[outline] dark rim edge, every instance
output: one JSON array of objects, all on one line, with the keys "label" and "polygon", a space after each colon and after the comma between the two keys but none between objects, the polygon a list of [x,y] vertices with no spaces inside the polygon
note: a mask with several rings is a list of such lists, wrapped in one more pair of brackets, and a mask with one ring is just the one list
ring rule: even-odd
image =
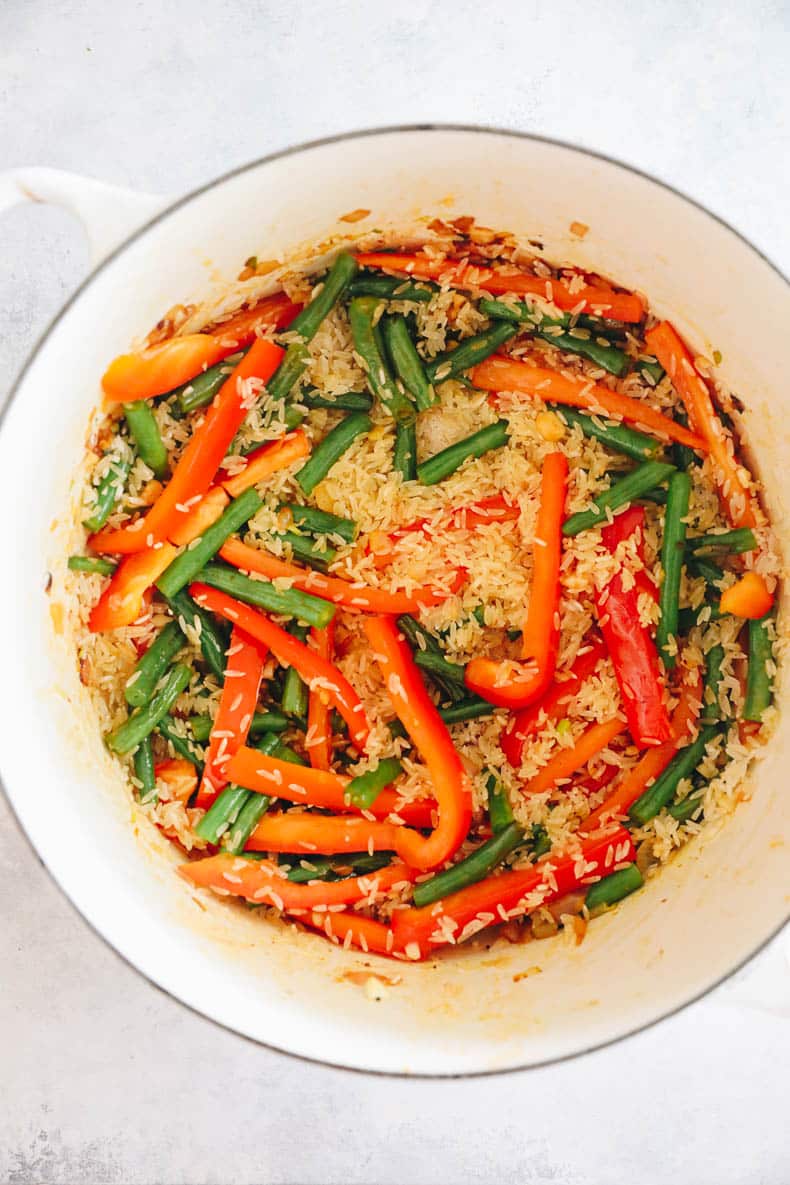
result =
[{"label": "dark rim edge", "polygon": [[[254,169],[305,151],[346,141],[389,134],[458,132],[509,137],[549,145],[612,165],[662,188],[720,225],[743,244],[790,287],[790,280],[771,259],[725,219],[673,185],[613,156],[552,137],[488,125],[425,123],[374,127],[322,137],[266,154],[222,174],[171,203],[141,225],[88,273],[38,337],[9,390],[0,413],[0,431],[35,359],[49,337],[92,282],[132,244],[142,237],[148,230],[204,193]],[[415,1073],[354,1067],[295,1052],[258,1039],[208,1015],[198,1007],[188,1003],[139,967],[87,918],[43,859],[18,816],[0,770],[0,787],[9,806],[13,820],[38,862],[46,871],[60,893],[88,927],[118,958],[152,986],[179,1005],[212,1024],[252,1044],[308,1064],[356,1074],[417,1080],[459,1080],[520,1073],[570,1061],[609,1047],[668,1020],[703,998],[736,974],[766,948],[782,931],[790,920],[790,913],[751,951],[726,972],[678,1005],[613,1037],[598,1041],[582,1049],[538,1062],[509,1067],[444,1073]]]}]

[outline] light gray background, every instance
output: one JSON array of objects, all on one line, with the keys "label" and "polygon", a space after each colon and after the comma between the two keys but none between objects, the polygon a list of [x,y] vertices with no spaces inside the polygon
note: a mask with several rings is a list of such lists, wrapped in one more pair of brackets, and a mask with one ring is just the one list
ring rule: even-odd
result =
[{"label": "light gray background", "polygon": [[[557,1067],[493,1079],[445,1082],[393,1081],[326,1070],[255,1047],[189,1013],[146,984],[91,933],[50,883],[0,802],[0,1068],[0,1180],[17,1183],[337,1183],[554,1182],[560,1184],[786,1185],[790,1178],[786,1099],[790,1081],[790,996],[785,936],[736,980],[677,1017],[617,1047]],[[786,270],[790,270],[788,195],[790,9],[782,3],[545,3],[437,1],[291,3],[65,0],[0,0],[0,165],[48,164],[152,191],[179,193],[247,160],[293,142],[364,125],[431,120],[484,122],[556,136],[614,155],[671,182],[728,219]],[[85,271],[86,253],[78,226],[60,210],[18,208],[0,223],[0,385],[11,380],[37,335]]]}]

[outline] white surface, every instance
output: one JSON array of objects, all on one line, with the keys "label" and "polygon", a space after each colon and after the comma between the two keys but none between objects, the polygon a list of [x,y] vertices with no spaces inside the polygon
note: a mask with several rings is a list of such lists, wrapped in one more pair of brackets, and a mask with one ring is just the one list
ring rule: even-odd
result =
[{"label": "white surface", "polygon": [[[2,1030],[5,1076],[13,1085],[0,1117],[0,1176],[11,1181],[356,1182],[492,1180],[583,1182],[654,1181],[787,1182],[790,1172],[783,1117],[790,1047],[787,995],[766,998],[767,1013],[738,1008],[738,983],[628,1044],[550,1070],[469,1083],[386,1082],[306,1066],[245,1044],[192,1016],[154,992],[99,943],[61,900],[11,827],[3,828]],[[2,30],[5,119],[0,122],[1,164],[45,163],[92,172],[110,181],[178,191],[275,146],[360,124],[434,118],[496,122],[574,139],[652,170],[724,214],[787,270],[790,248],[782,195],[787,192],[787,91],[779,89],[788,43],[786,14],[775,8],[661,7],[650,19],[611,5],[538,12],[499,3],[496,17],[470,5],[399,5],[391,16],[376,5],[348,5],[326,17],[322,7],[226,5],[222,22],[195,23],[193,5],[170,3],[163,28],[154,7],[136,5],[122,28],[102,26],[102,7],[6,4]],[[0,226],[5,272],[1,304],[7,312],[3,363],[9,373],[80,272],[81,248],[64,215],[37,209],[17,211]],[[295,65],[303,57],[311,78],[300,84]]]}]

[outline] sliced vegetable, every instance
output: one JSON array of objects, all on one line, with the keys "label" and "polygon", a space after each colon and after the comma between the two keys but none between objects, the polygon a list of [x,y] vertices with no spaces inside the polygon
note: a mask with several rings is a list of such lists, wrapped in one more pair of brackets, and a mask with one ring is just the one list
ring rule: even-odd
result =
[{"label": "sliced vegetable", "polygon": [[114,457],[109,463],[108,468],[95,487],[95,497],[90,514],[83,520],[83,524],[89,532],[97,532],[103,527],[123,493],[132,462],[131,454],[128,449],[121,454]]},{"label": "sliced vegetable", "polygon": [[300,392],[299,402],[309,409],[325,409],[334,411],[369,412],[373,405],[373,396],[366,392],[349,392],[332,397],[324,396],[313,390]]},{"label": "sliced vegetable", "polygon": [[310,453],[310,444],[304,432],[299,429],[279,439],[266,444],[246,456],[243,469],[237,468],[239,458],[234,458],[234,470],[232,476],[220,470],[218,479],[225,490],[231,497],[236,498],[246,490],[266,480],[274,473],[282,470]]},{"label": "sliced vegetable", "polygon": [[[332,715],[329,698],[324,689],[318,688],[309,692],[307,720],[307,731],[305,743],[311,766],[318,769],[329,770],[332,762],[333,742]],[[310,634],[312,644],[322,658],[331,662],[334,656],[334,630],[335,624],[334,619],[323,629],[312,629]]]},{"label": "sliced vegetable", "polygon": [[303,506],[293,503],[282,503],[280,509],[287,512],[295,525],[302,530],[315,535],[327,535],[338,536],[349,544],[354,542],[358,531],[357,524],[351,520],[327,512],[313,507]]},{"label": "sliced vegetable", "polygon": [[272,799],[268,796],[249,792],[246,800],[224,835],[223,846],[227,852],[234,854],[240,854],[244,849],[251,835],[260,821],[271,805]]},{"label": "sliced vegetable", "polygon": [[515,305],[496,300],[482,299],[479,303],[480,311],[492,318],[519,323],[527,322],[529,328],[559,349],[585,357],[618,377],[624,374],[629,364],[629,357],[624,351],[612,345],[596,331],[577,327],[571,323],[571,317],[555,318],[542,315],[531,305],[520,302]]},{"label": "sliced vegetable", "polygon": [[234,753],[245,743],[257,702],[267,650],[266,645],[248,636],[235,625],[232,631],[222,692],[211,732],[205,766],[196,802],[196,806],[206,809],[230,780],[226,770]]},{"label": "sliced vegetable", "polygon": [[162,440],[158,425],[150,405],[142,400],[137,402],[124,404],[123,411],[131,436],[135,442],[139,456],[152,471],[157,479],[162,480],[166,477],[169,471],[168,452]]},{"label": "sliced vegetable", "polygon": [[375,567],[388,566],[397,556],[398,543],[415,532],[439,539],[450,530],[472,531],[495,522],[504,522],[517,520],[520,514],[519,504],[510,502],[501,495],[493,495],[471,504],[453,509],[447,518],[422,518],[390,532],[376,531],[370,533],[367,538],[366,551],[373,556]]},{"label": "sliced vegetable", "polygon": [[402,763],[394,758],[384,758],[372,769],[355,777],[349,782],[346,792],[349,801],[355,806],[362,810],[369,810],[383,789],[391,784],[403,771]]},{"label": "sliced vegetable", "polygon": [[474,852],[446,870],[436,874],[429,880],[421,882],[415,887],[413,898],[415,907],[423,907],[466,888],[487,876],[491,871],[524,842],[524,830],[516,823],[512,822],[477,848]]},{"label": "sliced vegetable", "polygon": [[157,587],[166,598],[172,598],[192,581],[216,553],[228,537],[238,531],[262,506],[262,500],[254,489],[249,489],[232,501],[216,522],[175,558],[157,582]]},{"label": "sliced vegetable", "polygon": [[691,775],[704,757],[707,746],[717,735],[721,725],[713,724],[702,728],[693,743],[680,750],[649,788],[645,790],[629,809],[629,816],[637,824],[644,825],[657,815],[675,796],[679,782]]},{"label": "sliced vegetable", "polygon": [[480,363],[491,355],[503,344],[517,334],[519,328],[508,321],[500,321],[494,323],[489,329],[477,335],[463,339],[452,349],[438,355],[426,366],[426,372],[430,382],[442,382],[456,377]]},{"label": "sliced vegetable", "polygon": [[626,724],[618,717],[614,717],[609,720],[591,725],[584,731],[573,746],[559,749],[556,753],[523,788],[523,794],[532,795],[552,790],[586,766],[590,759],[607,747],[613,739],[625,732]]},{"label": "sliced vegetable", "polygon": [[417,466],[417,477],[423,485],[433,485],[451,475],[468,459],[481,457],[491,450],[505,446],[509,438],[509,426],[507,420],[498,420],[440,451]]},{"label": "sliced vegetable", "polygon": [[310,300],[291,323],[289,327],[289,333],[298,335],[304,341],[312,340],[325,318],[332,310],[357,273],[358,267],[355,257],[347,253],[340,253],[336,257],[324,279],[314,290]]},{"label": "sliced vegetable", "polygon": [[349,317],[355,350],[365,370],[370,391],[396,421],[412,419],[416,411],[411,401],[399,388],[390,372],[384,357],[381,335],[377,321],[381,304],[375,297],[362,296],[353,298],[349,306]]},{"label": "sliced vegetable", "polygon": [[[301,591],[297,588],[281,589],[268,581],[252,579],[222,565],[209,564],[198,574],[201,582],[255,606],[280,615],[293,617],[317,628],[323,628],[332,620],[335,611],[333,605],[328,601]],[[231,540],[222,549],[223,558],[227,558],[225,554],[231,543],[235,546],[237,541]],[[250,548],[254,555],[264,554]]]},{"label": "sliced vegetable", "polygon": [[404,301],[419,303],[429,303],[438,289],[434,285],[413,283],[398,277],[359,273],[351,282],[348,289],[349,296],[372,296],[382,299]]},{"label": "sliced vegetable", "polygon": [[186,591],[183,590],[167,601],[184,633],[190,627],[197,636],[202,654],[208,668],[221,684],[224,678],[225,652],[228,644],[224,631],[216,626],[211,616],[195,603]]},{"label": "sliced vegetable", "polygon": [[370,418],[364,412],[348,415],[335,426],[314,450],[309,460],[296,473],[296,479],[303,491],[309,495],[327,475],[335,464],[351,446],[358,437],[369,432],[372,426]]},{"label": "sliced vegetable", "polygon": [[111,575],[115,570],[117,565],[109,560],[95,556],[73,555],[68,558],[67,565],[69,570],[83,572],[105,576]]},{"label": "sliced vegetable", "polygon": [[763,618],[750,620],[748,628],[749,638],[749,656],[746,691],[742,716],[746,721],[761,722],[766,709],[771,705],[773,696],[773,658],[770,634],[772,627],[772,616],[769,611]]},{"label": "sliced vegetable", "polygon": [[465,667],[449,661],[434,636],[409,615],[401,615],[398,619],[398,625],[412,646],[416,665],[426,672],[446,698],[458,703],[466,697],[465,680]]},{"label": "sliced vegetable", "polygon": [[773,596],[769,590],[764,578],[756,571],[747,571],[736,583],[722,592],[720,602],[720,612],[752,620],[763,618],[770,610],[773,604]]},{"label": "sliced vegetable", "polygon": [[547,408],[560,417],[564,422],[572,427],[577,425],[584,435],[598,440],[609,448],[640,461],[645,461],[655,458],[662,448],[661,442],[620,422],[604,419],[599,416],[590,416],[569,407],[547,404]]},{"label": "sliced vegetable", "polygon": [[668,483],[668,494],[661,551],[661,560],[663,577],[660,589],[659,603],[660,613],[656,635],[656,640],[666,669],[672,669],[676,662],[680,584],[682,575],[686,534],[686,518],[688,514],[691,485],[691,479],[687,471],[676,471],[670,477]]},{"label": "sliced vegetable", "polygon": [[540,398],[547,402],[583,408],[600,416],[624,420],[667,440],[677,440],[703,453],[707,451],[707,446],[701,437],[637,399],[614,392],[605,386],[581,379],[572,379],[552,370],[513,360],[497,355],[478,365],[471,375],[473,386],[494,392],[512,392]]},{"label": "sliced vegetable", "polygon": [[[282,712],[294,720],[305,723],[307,719],[309,690],[296,668],[290,667],[285,672],[281,702]],[[286,631],[301,642],[305,642],[308,635],[308,628],[296,623],[290,623]]]},{"label": "sliced vegetable", "polygon": [[156,802],[158,796],[154,766],[152,743],[150,733],[140,743],[134,752],[133,763],[135,776],[140,784],[137,791],[137,797],[141,804]]},{"label": "sliced vegetable", "polygon": [[126,682],[124,695],[127,703],[132,707],[142,706],[149,701],[157,684],[175,657],[185,644],[184,634],[176,622],[169,622],[160,632],[157,637],[138,661],[132,674]]},{"label": "sliced vegetable", "polygon": [[166,715],[157,723],[156,730],[168,743],[172,748],[173,752],[191,765],[198,776],[202,772],[204,763],[200,754],[195,747],[189,737],[177,729],[174,718],[170,715]]},{"label": "sliced vegetable", "polygon": [[185,415],[210,404],[234,368],[233,355],[219,363],[197,374],[188,382],[178,388],[172,393],[176,399],[179,411]]},{"label": "sliced vegetable", "polygon": [[635,863],[631,863],[599,881],[590,887],[585,898],[585,906],[590,913],[612,906],[643,886],[643,878],[639,869]]},{"label": "sliced vegetable", "polygon": [[120,355],[113,360],[103,375],[102,384],[105,397],[108,401],[127,403],[143,399],[149,399],[169,392],[187,382],[232,353],[239,348],[209,334],[197,333],[173,337],[137,353]]},{"label": "sliced vegetable", "polygon": [[176,558],[178,548],[168,543],[139,553],[125,556],[116,569],[109,583],[104,589],[99,600],[89,614],[89,628],[91,632],[104,632],[131,625],[143,613],[145,594]]},{"label": "sliced vegetable", "polygon": [[337,554],[335,549],[319,542],[314,539],[294,531],[287,531],[273,535],[277,540],[288,548],[292,556],[313,568],[324,571],[333,563]]},{"label": "sliced vegetable", "polygon": [[169,712],[188,685],[192,676],[192,669],[184,664],[175,664],[166,675],[147,704],[134,710],[127,720],[106,736],[106,744],[115,753],[122,756],[136,748],[154,729],[162,718]]},{"label": "sliced vegetable", "polygon": [[488,802],[488,810],[492,831],[496,834],[505,830],[514,823],[514,815],[505,788],[493,772],[488,776],[486,783]]},{"label": "sliced vegetable", "polygon": [[242,809],[250,797],[250,791],[231,784],[226,786],[214,798],[203,817],[194,827],[195,834],[211,844],[217,844],[223,836],[237,819]]},{"label": "sliced vegetable", "polygon": [[417,476],[417,451],[416,424],[414,420],[408,420],[404,419],[396,424],[394,449],[393,454],[393,469],[399,473],[404,481],[414,481]]},{"label": "sliced vegetable", "polygon": [[582,531],[598,525],[607,520],[607,513],[628,505],[654,486],[662,483],[677,471],[669,464],[657,461],[647,461],[595,497],[590,508],[570,516],[563,525],[563,533],[567,536],[574,536]]},{"label": "sliced vegetable", "polygon": [[706,723],[711,723],[719,719],[722,715],[720,700],[720,687],[722,675],[722,666],[725,656],[724,647],[718,642],[706,653],[706,672],[703,689],[702,703],[703,707],[701,718]]},{"label": "sliced vegetable", "polygon": [[369,853],[395,850],[398,837],[409,833],[409,829],[392,824],[349,815],[341,816],[318,815],[306,812],[290,811],[264,815],[247,842],[247,850],[271,853],[305,853],[308,857],[314,854],[334,855],[366,849]]},{"label": "sliced vegetable", "polygon": [[748,527],[719,532],[710,532],[699,536],[687,538],[685,548],[695,554],[700,552],[717,551],[725,552],[729,554],[740,554],[752,551],[757,548],[757,541],[752,529]]},{"label": "sliced vegetable", "polygon": [[405,388],[414,399],[418,411],[427,410],[436,403],[437,397],[434,391],[424,363],[413,344],[405,318],[396,316],[382,319],[381,326],[388,355],[396,374]]}]

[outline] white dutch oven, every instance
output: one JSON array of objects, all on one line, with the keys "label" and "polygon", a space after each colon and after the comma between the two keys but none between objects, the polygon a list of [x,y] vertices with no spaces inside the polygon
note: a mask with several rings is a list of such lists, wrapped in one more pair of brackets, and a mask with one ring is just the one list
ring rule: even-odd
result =
[{"label": "white dutch oven", "polygon": [[[4,546],[13,564],[0,586],[5,686],[13,691],[0,715],[0,765],[3,782],[23,829],[53,876],[91,925],[152,981],[207,1016],[259,1041],[309,1058],[360,1069],[419,1074],[458,1074],[534,1065],[596,1047],[661,1018],[706,991],[755,953],[788,918],[788,878],[790,712],[753,773],[751,798],[729,821],[686,849],[648,888],[593,924],[582,946],[570,951],[561,940],[464,952],[421,967],[373,960],[216,902],[195,902],[163,840],[133,826],[134,809],[93,723],[54,604],[68,531],[70,478],[82,455],[86,423],[98,396],[98,379],[108,359],[145,332],[172,303],[207,297],[217,273],[229,279],[249,254],[276,259],[301,243],[355,230],[338,217],[361,206],[374,212],[364,225],[409,227],[420,214],[474,215],[480,223],[543,241],[547,257],[602,272],[649,295],[655,310],[672,318],[700,351],[723,353],[722,376],[745,402],[750,442],[784,551],[790,552],[787,448],[790,407],[786,349],[790,294],[782,276],[736,233],[681,196],[632,170],[572,148],[519,135],[464,128],[419,128],[350,135],[265,158],[154,214],[163,203],[48,170],[22,170],[1,180],[0,206],[28,197],[62,202],[82,215],[99,259],[138,224],[153,218],[101,263],[52,325],[20,378],[0,431],[0,503],[5,507]],[[403,980],[372,1001],[353,974],[370,967]],[[591,227],[583,241],[569,235],[573,220]],[[48,568],[57,574],[51,594],[43,591]],[[759,350],[752,329],[756,309],[761,323]]]}]

